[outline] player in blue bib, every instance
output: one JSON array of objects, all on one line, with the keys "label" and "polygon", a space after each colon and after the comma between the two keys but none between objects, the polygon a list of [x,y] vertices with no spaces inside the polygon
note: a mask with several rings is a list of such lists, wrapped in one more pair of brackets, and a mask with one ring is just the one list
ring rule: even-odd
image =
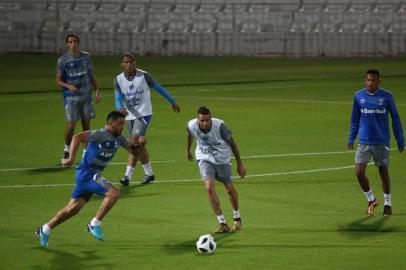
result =
[{"label": "player in blue bib", "polygon": [[108,180],[101,175],[101,173],[114,156],[120,146],[124,148],[132,154],[138,154],[140,147],[131,143],[121,134],[125,123],[125,115],[117,111],[113,111],[108,114],[106,127],[102,129],[82,132],[75,135],[72,140],[70,155],[68,159],[61,159],[62,167],[70,167],[74,163],[76,154],[81,143],[87,143],[86,151],[79,165],[76,169],[76,174],[75,178],[76,184],[72,193],[71,199],[67,205],[56,213],[56,215],[48,222],[36,229],[39,239],[41,247],[47,247],[50,233],[55,227],[78,213],[91,197],[95,193],[104,197],[100,207],[96,215],[89,223],[86,227],[89,233],[99,240],[104,240],[104,236],[101,230],[101,222],[104,217],[118,200],[120,195],[119,190]]}]

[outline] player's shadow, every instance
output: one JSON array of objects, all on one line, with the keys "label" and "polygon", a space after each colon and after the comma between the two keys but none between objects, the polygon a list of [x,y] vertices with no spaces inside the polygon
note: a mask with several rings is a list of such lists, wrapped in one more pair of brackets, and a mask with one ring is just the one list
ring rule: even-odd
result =
[{"label": "player's shadow", "polygon": [[[170,255],[179,255],[183,253],[193,253],[197,252],[196,247],[196,241],[199,239],[195,239],[178,242],[171,241],[166,244],[162,245],[161,247],[163,251]],[[235,233],[232,231],[228,233],[218,234],[212,234],[215,239],[218,245],[222,243],[227,238],[233,235]],[[200,253],[195,253],[198,254]]]},{"label": "player's shadow", "polygon": [[56,167],[49,166],[51,167],[35,168],[26,171],[28,172],[26,173],[35,174],[52,173],[60,172],[65,170],[69,170],[71,168],[64,168],[60,166],[54,166]]},{"label": "player's shadow", "polygon": [[383,233],[387,233],[399,231],[399,227],[393,226],[385,226],[385,223],[388,221],[389,217],[363,217],[352,222],[348,224],[339,226],[338,231],[339,232],[353,238],[370,237],[370,236],[379,235]]},{"label": "player's shadow", "polygon": [[135,196],[139,197],[146,196],[151,196],[158,195],[157,193],[145,194],[144,195],[140,194],[135,195],[134,192],[135,189],[143,188],[147,186],[150,186],[151,184],[146,185],[144,184],[138,184],[140,183],[129,185],[131,186],[124,186],[119,183],[117,184],[115,184],[118,188],[120,192],[121,196],[121,199],[127,197],[131,197]]},{"label": "player's shadow", "polygon": [[[65,251],[57,250],[50,248],[44,249],[39,247],[35,249],[41,249],[42,251],[54,255],[46,262],[50,269],[67,269],[65,268],[74,269],[112,269],[114,265],[112,264],[102,264],[98,263],[103,257],[97,255],[95,250],[87,250],[82,252],[82,257]],[[34,265],[30,267],[33,270],[37,270],[44,269],[44,265]],[[92,263],[97,262],[94,264]]]}]

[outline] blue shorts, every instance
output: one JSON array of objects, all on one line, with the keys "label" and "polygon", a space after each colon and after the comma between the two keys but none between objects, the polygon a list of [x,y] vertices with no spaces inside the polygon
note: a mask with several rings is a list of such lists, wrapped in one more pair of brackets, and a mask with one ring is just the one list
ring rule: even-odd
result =
[{"label": "blue shorts", "polygon": [[110,181],[98,174],[96,174],[90,171],[77,170],[75,178],[76,182],[76,186],[75,186],[71,197],[74,199],[78,199],[79,197],[84,198],[87,202],[91,198],[94,193],[99,195],[104,196],[112,185],[113,185]]}]

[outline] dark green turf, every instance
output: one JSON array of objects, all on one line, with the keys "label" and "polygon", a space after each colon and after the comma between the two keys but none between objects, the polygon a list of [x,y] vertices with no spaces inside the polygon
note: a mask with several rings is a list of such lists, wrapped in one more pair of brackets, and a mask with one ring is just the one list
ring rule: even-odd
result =
[{"label": "dark green turf", "polygon": [[[382,72],[383,87],[393,92],[404,126],[406,117],[406,58],[351,59],[288,59],[244,58],[142,57],[137,60],[141,68],[147,70],[171,92],[181,106],[181,114],[175,115],[165,100],[153,92],[152,97],[154,116],[148,130],[149,150],[153,168],[157,178],[156,183],[146,186],[133,185],[129,188],[121,188],[122,198],[102,223],[106,241],[100,242],[92,238],[83,228],[97,210],[102,199],[96,197],[76,216],[53,231],[47,249],[41,249],[34,234],[34,228],[43,223],[68,202],[72,188],[74,169],[56,169],[63,146],[64,114],[61,95],[54,83],[55,55],[0,55],[0,97],[2,129],[0,133],[0,269],[281,269],[406,269],[406,198],[405,155],[392,150],[390,172],[392,179],[393,217],[382,218],[382,205],[378,207],[376,217],[365,218],[366,201],[355,179],[352,167],[354,152],[346,152],[346,148],[353,93],[363,87],[362,76],[367,67],[376,67]],[[201,234],[211,233],[216,227],[216,220],[211,210],[195,164],[185,159],[186,136],[185,125],[195,114],[197,107],[204,104],[210,107],[215,117],[224,119],[233,132],[248,171],[246,180],[235,180],[239,194],[244,227],[243,231],[214,237],[219,243],[214,255],[200,255],[193,244]],[[103,91],[103,102],[96,105],[97,119],[91,124],[94,128],[103,126],[106,113],[114,108],[112,80],[119,71],[119,57],[94,57],[98,80]],[[124,171],[127,154],[121,149],[105,172],[106,177],[117,183]],[[376,169],[371,165],[367,172],[376,195],[382,200],[381,189]],[[223,188],[216,185],[226,218],[231,222],[231,207]],[[135,182],[143,177],[142,170],[136,167]]]}]

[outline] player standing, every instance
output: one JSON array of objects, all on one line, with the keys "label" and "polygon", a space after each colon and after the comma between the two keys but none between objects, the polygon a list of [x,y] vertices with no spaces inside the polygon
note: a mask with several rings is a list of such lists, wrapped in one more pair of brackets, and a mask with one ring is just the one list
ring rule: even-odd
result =
[{"label": "player standing", "polygon": [[90,56],[88,53],[79,50],[79,37],[74,34],[68,34],[65,40],[67,48],[67,52],[62,55],[57,61],[56,74],[56,84],[62,87],[67,125],[64,134],[65,144],[62,158],[69,159],[69,150],[76,123],[80,118],[83,131],[90,130],[90,120],[95,118],[95,111],[92,102],[91,91],[93,86],[96,90],[96,102],[100,102],[101,98],[101,93],[96,80],[94,69]]},{"label": "player standing", "polygon": [[351,125],[349,135],[348,149],[353,149],[354,140],[358,134],[359,143],[355,155],[355,171],[360,185],[368,201],[367,214],[369,216],[373,215],[374,209],[379,203],[370,187],[369,181],[365,173],[368,162],[373,156],[375,164],[378,168],[382,184],[384,199],[384,206],[383,215],[388,216],[392,215],[390,178],[388,170],[390,151],[390,137],[388,113],[391,115],[393,132],[396,139],[399,152],[404,151],[404,139],[401,121],[393,98],[391,93],[379,87],[381,82],[380,78],[380,74],[378,70],[371,69],[366,72],[365,81],[366,87],[355,93],[351,118]]},{"label": "player standing", "polygon": [[[135,67],[134,55],[128,54],[124,54],[121,59],[121,65],[123,72],[116,76],[114,81],[115,95],[115,101],[116,109],[127,115],[126,120],[132,143],[136,144],[141,140],[145,142],[145,136],[147,127],[151,120],[152,114],[152,107],[150,95],[150,86],[154,89],[166,99],[172,106],[174,112],[179,113],[180,107],[166,89],[163,87],[146,72]],[[153,173],[146,147],[143,145],[140,150],[139,155],[129,155],[127,168],[124,176],[120,181],[124,186],[129,186],[136,164],[139,158],[145,173],[145,177],[142,183],[147,184],[154,181],[155,177]]]},{"label": "player standing", "polygon": [[232,136],[232,132],[226,127],[223,120],[212,118],[210,111],[207,107],[202,106],[198,109],[197,118],[190,120],[187,125],[188,136],[187,141],[187,157],[191,162],[193,158],[191,151],[192,142],[195,137],[197,144],[195,154],[197,163],[199,167],[201,176],[204,181],[205,186],[208,193],[208,198],[210,203],[219,223],[219,227],[216,232],[221,233],[225,233],[230,230],[220,206],[220,202],[215,190],[214,180],[216,179],[223,183],[229,195],[233,210],[234,230],[241,230],[242,228],[238,199],[238,195],[232,180],[231,173],[230,147],[234,155],[237,163],[237,171],[241,178],[245,178],[246,171],[241,160],[238,148]]}]

